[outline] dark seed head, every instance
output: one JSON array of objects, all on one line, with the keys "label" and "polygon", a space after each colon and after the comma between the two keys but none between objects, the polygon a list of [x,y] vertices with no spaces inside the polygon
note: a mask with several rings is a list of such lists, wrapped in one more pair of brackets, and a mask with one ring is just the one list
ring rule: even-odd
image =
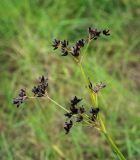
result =
[{"label": "dark seed head", "polygon": [[77,114],[78,113],[78,109],[74,106],[71,106],[70,109],[72,115]]},{"label": "dark seed head", "polygon": [[70,112],[63,115],[67,116],[65,117],[71,118],[73,114]]},{"label": "dark seed head", "polygon": [[85,43],[85,41],[86,40],[82,39],[76,42],[76,46],[79,48],[84,47]]},{"label": "dark seed head", "polygon": [[83,120],[83,116],[79,115],[76,120],[76,122],[81,122]]},{"label": "dark seed head", "polygon": [[83,107],[84,106],[80,107],[80,112],[82,115],[85,111],[85,108]]},{"label": "dark seed head", "polygon": [[71,119],[69,123],[67,122],[65,122],[65,127],[64,125],[65,133],[66,134],[68,134],[70,130],[71,129],[73,124],[72,120]]},{"label": "dark seed head", "polygon": [[88,77],[89,83],[89,89],[91,89],[92,91],[93,86],[89,78]]},{"label": "dark seed head", "polygon": [[55,50],[59,47],[61,42],[59,41],[61,40],[56,40],[56,38],[53,42],[53,43],[52,47],[53,45],[54,49]]},{"label": "dark seed head", "polygon": [[95,41],[100,35],[101,31],[99,31],[96,29],[89,27],[88,31],[90,40],[94,39]]},{"label": "dark seed head", "polygon": [[61,41],[61,45],[63,46],[60,47],[64,48],[67,48],[69,43],[67,40],[63,40],[65,41]]},{"label": "dark seed head", "polygon": [[40,83],[43,83],[41,84],[46,83],[47,83],[48,79],[47,77],[43,76],[40,78]]},{"label": "dark seed head", "polygon": [[19,93],[19,96],[22,97],[26,96],[26,91],[23,89],[21,89]]},{"label": "dark seed head", "polygon": [[71,101],[71,106],[74,106],[78,104],[82,99],[80,99],[75,96]]},{"label": "dark seed head", "polygon": [[22,102],[23,104],[23,97],[17,97],[13,99],[13,105],[14,103],[17,107],[18,108],[19,107]]},{"label": "dark seed head", "polygon": [[95,84],[97,85],[93,87],[92,90],[96,93],[97,93],[102,89],[106,87],[107,86],[103,83],[101,82],[97,84]]},{"label": "dark seed head", "polygon": [[72,54],[74,57],[78,57],[80,54],[80,48],[79,48],[76,46],[72,48]]},{"label": "dark seed head", "polygon": [[99,112],[99,108],[92,108],[91,112],[90,110],[91,116],[91,120],[94,121],[95,121]]},{"label": "dark seed head", "polygon": [[34,94],[34,96],[40,97],[44,96],[47,90],[48,86],[48,78],[43,76],[40,78],[39,85],[33,87],[32,91]]},{"label": "dark seed head", "polygon": [[109,30],[103,30],[103,34],[106,36],[109,36],[110,35]]},{"label": "dark seed head", "polygon": [[18,97],[14,98],[13,100],[13,104],[15,104],[18,108],[25,100],[26,98],[27,100],[26,91],[23,89],[21,89],[19,93]]},{"label": "dark seed head", "polygon": [[93,109],[89,112],[93,114],[98,114],[99,110],[99,108],[91,108]]},{"label": "dark seed head", "polygon": [[89,89],[91,89],[94,93],[98,93],[101,89],[105,88],[107,86],[105,84],[101,82],[97,84],[94,86],[92,84],[89,79]]},{"label": "dark seed head", "polygon": [[68,51],[66,51],[63,47],[62,49],[62,53],[64,53],[60,56],[67,56],[68,55]]}]

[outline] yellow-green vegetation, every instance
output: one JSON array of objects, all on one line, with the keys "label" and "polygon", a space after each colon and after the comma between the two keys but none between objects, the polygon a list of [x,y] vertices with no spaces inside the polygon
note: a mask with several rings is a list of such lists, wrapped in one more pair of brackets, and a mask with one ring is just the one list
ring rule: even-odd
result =
[{"label": "yellow-green vegetation", "polygon": [[140,58],[139,54],[140,50],[139,44],[140,40],[140,24],[139,19],[140,9],[140,1],[122,0],[115,1],[103,0],[78,0],[74,1],[62,0],[26,0],[22,1],[18,0],[0,0],[0,7],[0,74],[0,101],[1,105],[0,112],[0,159],[5,160],[59,160],[63,159],[70,160],[83,160],[88,159],[111,160],[116,158],[107,143],[104,136],[100,135],[96,129],[81,126],[73,127],[69,135],[64,135],[63,124],[65,119],[63,110],[59,109],[47,99],[31,100],[24,104],[20,108],[16,108],[12,103],[12,99],[18,92],[20,88],[31,90],[39,76],[44,75],[48,75],[49,81],[50,96],[62,105],[67,107],[70,98],[76,95],[80,97],[85,97],[84,105],[92,105],[86,91],[83,87],[80,71],[70,58],[58,56],[59,51],[54,52],[51,45],[54,38],[67,39],[73,42],[86,35],[85,29],[91,26],[101,29],[106,28],[110,29],[111,34],[109,38],[100,38],[100,40],[92,42],[88,49],[88,53],[83,62],[83,66],[91,81],[97,82],[102,81],[108,85],[99,96],[98,102],[100,107],[100,112],[103,113],[106,126],[117,145],[127,159],[140,159],[140,125],[139,121],[140,117],[140,96],[139,92],[140,86]]}]

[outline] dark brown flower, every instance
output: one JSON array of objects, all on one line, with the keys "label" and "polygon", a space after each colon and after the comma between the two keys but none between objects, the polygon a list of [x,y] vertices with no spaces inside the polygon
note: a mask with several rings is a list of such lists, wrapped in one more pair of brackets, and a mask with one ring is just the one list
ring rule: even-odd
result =
[{"label": "dark brown flower", "polygon": [[103,30],[103,34],[106,36],[109,36],[110,35],[109,30]]},{"label": "dark brown flower", "polygon": [[77,114],[78,113],[78,109],[74,106],[71,106],[70,109],[72,115]]},{"label": "dark brown flower", "polygon": [[83,46],[84,48],[85,42],[85,40],[83,39],[79,40],[78,40],[75,45],[76,46],[72,47],[71,52],[72,50],[72,54],[74,57],[78,57],[80,54],[80,50]]},{"label": "dark brown flower", "polygon": [[92,108],[90,112],[91,114],[91,120],[94,121],[97,119],[97,116],[99,112],[99,108]]},{"label": "dark brown flower", "polygon": [[95,85],[92,90],[96,93],[97,93],[102,89],[106,87],[107,86],[103,83],[101,82],[97,84],[96,83],[96,87]]},{"label": "dark brown flower", "polygon": [[26,92],[24,89],[21,89],[19,93],[18,97],[14,98],[13,100],[13,104],[14,104],[18,107],[27,99]]},{"label": "dark brown flower", "polygon": [[52,45],[54,48],[55,51],[60,45],[61,43],[61,41],[56,39],[53,41],[53,45]]},{"label": "dark brown flower", "polygon": [[106,86],[103,82],[97,83],[94,87],[90,81],[89,79],[89,87],[94,93],[98,93],[101,89],[105,88]]},{"label": "dark brown flower", "polygon": [[70,112],[63,115],[67,116],[65,117],[71,118],[73,114]]},{"label": "dark brown flower", "polygon": [[69,42],[66,40],[62,41],[61,42],[61,47],[64,48],[68,48]]},{"label": "dark brown flower", "polygon": [[79,49],[80,48],[84,47],[85,43],[85,40],[84,39],[80,39],[82,40],[78,40],[76,43],[76,45]]},{"label": "dark brown flower", "polygon": [[62,48],[61,51],[62,51],[62,55],[60,56],[67,56],[68,55],[68,51],[64,48]]},{"label": "dark brown flower", "polygon": [[75,96],[71,101],[71,106],[74,106],[78,104],[82,99],[80,99]]},{"label": "dark brown flower", "polygon": [[76,118],[76,122],[81,122],[83,120],[83,116],[82,115],[78,115],[77,120]]},{"label": "dark brown flower", "polygon": [[80,48],[79,48],[76,46],[72,48],[72,54],[74,57],[78,57],[80,54]]},{"label": "dark brown flower", "polygon": [[64,125],[65,133],[66,134],[68,134],[73,125],[73,123],[71,119],[69,123],[67,122],[65,122],[65,127]]},{"label": "dark brown flower", "polygon": [[83,107],[79,107],[81,108],[79,109],[81,114],[83,114],[85,112],[85,108],[82,106]]},{"label": "dark brown flower", "polygon": [[95,41],[100,35],[101,31],[99,31],[96,29],[90,27],[88,28],[89,38],[90,40],[94,39]]},{"label": "dark brown flower", "polygon": [[33,87],[32,91],[34,94],[34,96],[40,97],[44,96],[47,90],[48,84],[48,78],[44,77],[43,75],[40,80],[39,85]]}]

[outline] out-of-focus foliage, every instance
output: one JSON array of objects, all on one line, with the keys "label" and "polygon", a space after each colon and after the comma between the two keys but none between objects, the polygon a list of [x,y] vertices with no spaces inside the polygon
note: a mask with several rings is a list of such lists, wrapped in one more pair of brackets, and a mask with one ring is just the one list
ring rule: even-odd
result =
[{"label": "out-of-focus foliage", "polygon": [[63,130],[64,112],[59,110],[56,106],[52,104],[47,100],[37,100],[28,102],[18,109],[12,105],[12,99],[18,92],[20,88],[31,90],[39,76],[44,75],[49,75],[49,84],[50,96],[66,107],[70,98],[75,95],[85,98],[84,105],[91,105],[86,93],[83,83],[80,76],[80,71],[69,57],[61,57],[59,52],[54,53],[51,45],[53,38],[67,39],[73,42],[87,35],[87,29],[89,26],[96,27],[100,29],[109,28],[111,32],[111,36],[107,39],[101,38],[97,41],[93,42],[88,51],[88,55],[84,62],[84,66],[91,80],[95,82],[102,81],[106,83],[107,87],[100,96],[99,100],[99,104],[104,116],[108,128],[120,149],[128,159],[140,159],[140,125],[139,121],[140,115],[140,109],[138,105],[140,101],[139,91],[140,87],[140,49],[139,45],[140,39],[140,25],[139,21],[140,11],[140,4],[139,0],[132,1],[130,0],[97,0],[78,0],[74,1],[62,0],[1,0],[0,4],[0,96],[0,159],[5,160],[30,160],[34,159],[41,160],[58,160],[63,158],[70,160],[98,159],[103,160],[110,160],[114,159],[114,155],[104,139],[94,128],[74,127],[69,135],[65,135]]}]

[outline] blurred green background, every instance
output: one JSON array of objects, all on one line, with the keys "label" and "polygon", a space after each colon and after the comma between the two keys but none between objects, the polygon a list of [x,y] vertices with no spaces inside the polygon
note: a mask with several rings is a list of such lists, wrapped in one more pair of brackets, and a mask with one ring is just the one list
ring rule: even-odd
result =
[{"label": "blurred green background", "polygon": [[31,91],[32,87],[36,84],[38,77],[42,75],[49,75],[49,90],[50,96],[61,104],[67,106],[70,98],[76,95],[86,99],[82,102],[87,105],[91,105],[83,85],[79,69],[69,57],[61,57],[59,51],[54,52],[51,46],[53,38],[70,40],[72,44],[77,40],[87,35],[87,28],[90,26],[102,29],[106,28],[111,30],[111,36],[106,38],[99,38],[98,41],[94,41],[88,50],[88,55],[83,64],[91,80],[95,82],[102,81],[108,85],[102,92],[99,98],[99,104],[108,128],[116,143],[128,160],[140,160],[140,98],[140,44],[140,0],[133,0],[61,0],[1,0],[0,3],[0,105],[0,160],[59,160],[63,159],[72,160],[86,160],[90,159],[109,160],[115,159],[114,155],[104,137],[94,129],[80,126],[74,127],[69,135],[64,134],[63,126],[65,119],[61,110],[47,100],[36,100],[27,102],[17,109],[12,103],[12,99],[17,95],[20,88],[24,88]]}]

